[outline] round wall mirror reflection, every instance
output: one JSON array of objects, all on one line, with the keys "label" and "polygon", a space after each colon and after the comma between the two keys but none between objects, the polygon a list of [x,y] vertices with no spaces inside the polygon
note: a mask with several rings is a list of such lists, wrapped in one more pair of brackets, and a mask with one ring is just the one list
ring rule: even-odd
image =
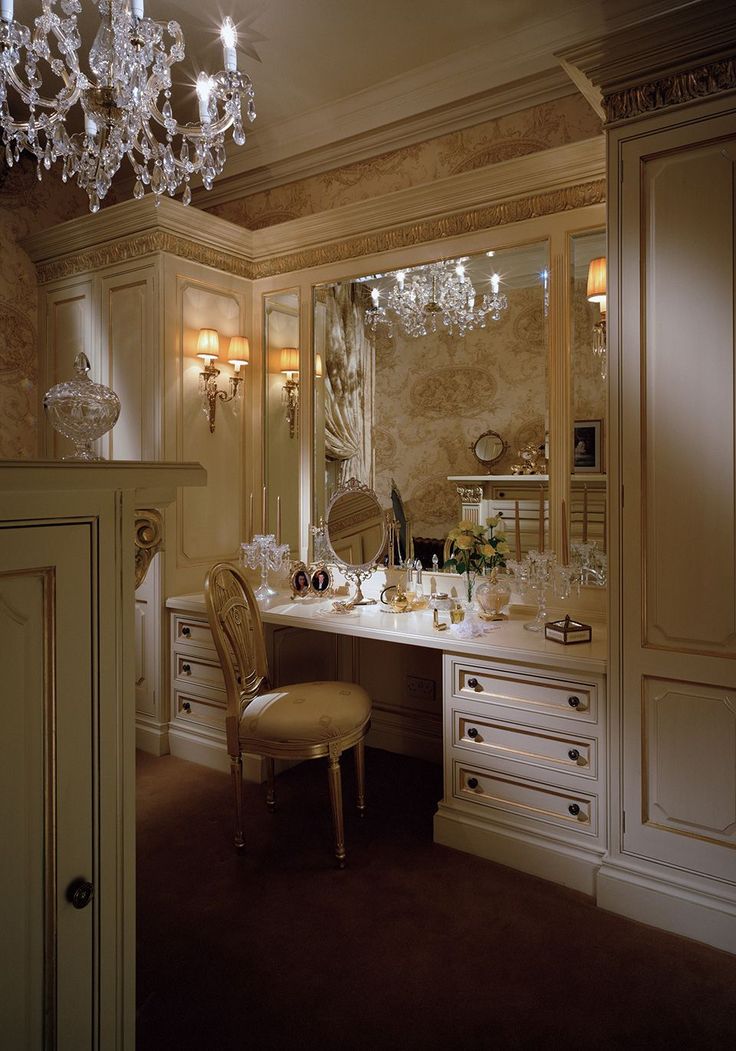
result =
[{"label": "round wall mirror reflection", "polygon": [[491,429],[480,435],[471,445],[471,449],[477,461],[490,473],[490,467],[501,459],[506,450],[507,445],[501,435]]},{"label": "round wall mirror reflection", "polygon": [[349,569],[369,569],[374,565],[384,549],[386,538],[384,513],[374,491],[356,480],[352,479],[334,493],[327,508],[326,525],[326,536],[328,545],[335,560],[338,564]]}]

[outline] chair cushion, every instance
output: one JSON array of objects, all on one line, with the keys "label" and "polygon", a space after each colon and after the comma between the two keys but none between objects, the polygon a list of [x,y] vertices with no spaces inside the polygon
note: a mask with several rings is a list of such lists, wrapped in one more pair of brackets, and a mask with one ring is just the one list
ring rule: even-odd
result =
[{"label": "chair cushion", "polygon": [[258,696],[250,702],[243,713],[240,724],[240,740],[314,744],[337,739],[351,733],[364,724],[370,715],[371,701],[366,691],[356,684],[337,681],[324,681],[289,685]]}]

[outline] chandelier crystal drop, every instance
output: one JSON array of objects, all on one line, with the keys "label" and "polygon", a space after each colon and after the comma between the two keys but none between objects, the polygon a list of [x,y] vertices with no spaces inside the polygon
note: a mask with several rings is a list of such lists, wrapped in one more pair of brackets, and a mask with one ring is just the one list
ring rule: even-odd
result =
[{"label": "chandelier crystal drop", "polygon": [[466,272],[467,257],[391,272],[385,275],[377,275],[369,280],[374,281],[378,278],[393,278],[393,284],[386,293],[385,306],[381,304],[382,291],[374,284],[371,293],[371,305],[365,312],[365,321],[374,333],[382,325],[392,331],[395,322],[403,334],[413,337],[420,337],[436,332],[441,324],[450,332],[462,336],[472,329],[485,327],[487,316],[497,322],[508,305],[507,297],[500,290],[500,277],[495,273],[491,278],[491,294],[478,297],[475,289]]},{"label": "chandelier crystal drop", "polygon": [[174,196],[180,189],[185,206],[191,202],[190,181],[198,175],[208,190],[225,165],[225,133],[231,128],[234,143],[244,145],[243,106],[249,122],[255,119],[253,84],[248,76],[237,69],[237,33],[231,18],[225,18],[221,32],[224,70],[211,77],[200,72],[196,86],[200,122],[179,124],[171,106],[171,67],[185,58],[184,36],[177,21],[159,22],[144,16],[144,0],[94,0],[101,20],[83,72],[79,55],[82,42],[77,17],[82,10],[80,0],[41,0],[41,12],[30,29],[13,19],[13,0],[1,0],[0,37],[0,122],[6,162],[11,167],[25,150],[36,157],[38,178],[58,162],[63,182],[73,179],[88,193],[91,212],[97,212],[126,157],[134,174],[133,196],[141,199],[149,187],[158,202],[163,194]]}]

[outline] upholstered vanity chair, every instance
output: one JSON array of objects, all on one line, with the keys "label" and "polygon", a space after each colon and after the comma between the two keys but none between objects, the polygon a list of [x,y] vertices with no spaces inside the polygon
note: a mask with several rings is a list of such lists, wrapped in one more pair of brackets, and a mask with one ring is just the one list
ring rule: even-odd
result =
[{"label": "upholstered vanity chair", "polygon": [[243,823],[242,752],[260,755],[267,759],[267,804],[270,811],[275,808],[274,759],[308,759],[324,757],[328,760],[328,780],[334,830],[335,854],[339,867],[344,867],[345,856],[340,757],[345,750],[355,747],[358,811],[363,815],[365,804],[364,740],[370,724],[371,697],[360,686],[345,682],[309,682],[270,690],[263,628],[258,605],[250,585],[240,572],[227,563],[218,563],[210,569],[205,579],[205,594],[208,618],[224,676],[227,694],[226,735],[234,789],[236,819],[235,844],[240,851],[244,848]]}]

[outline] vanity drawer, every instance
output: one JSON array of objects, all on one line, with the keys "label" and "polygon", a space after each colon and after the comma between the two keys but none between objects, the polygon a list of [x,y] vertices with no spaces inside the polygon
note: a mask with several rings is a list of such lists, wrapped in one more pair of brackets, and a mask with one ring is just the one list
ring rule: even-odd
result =
[{"label": "vanity drawer", "polygon": [[220,665],[186,653],[174,652],[174,678],[180,682],[185,682],[207,687],[213,687],[224,692],[225,687],[223,674]]},{"label": "vanity drawer", "polygon": [[510,723],[487,714],[481,715],[455,710],[452,714],[452,727],[453,745],[459,749],[466,749],[477,757],[474,761],[478,762],[499,759],[535,766],[548,770],[593,779],[597,778],[597,741],[580,735]]},{"label": "vanity drawer", "polygon": [[596,685],[568,680],[547,679],[518,672],[507,672],[459,661],[452,661],[452,695],[459,700],[487,701],[497,705],[575,720],[593,723],[597,721],[598,698]]},{"label": "vanity drawer", "polygon": [[173,642],[177,647],[189,644],[198,647],[215,651],[214,641],[208,624],[206,620],[199,620],[190,616],[174,614],[173,619]]},{"label": "vanity drawer", "polygon": [[173,689],[172,720],[181,723],[197,723],[220,729],[224,728],[226,705],[224,693],[220,699],[216,694],[199,693],[178,688]]},{"label": "vanity drawer", "polygon": [[453,793],[456,798],[516,816],[564,827],[576,832],[596,837],[598,827],[597,796],[583,792],[566,790],[541,783],[483,770],[456,760],[453,765]]}]

